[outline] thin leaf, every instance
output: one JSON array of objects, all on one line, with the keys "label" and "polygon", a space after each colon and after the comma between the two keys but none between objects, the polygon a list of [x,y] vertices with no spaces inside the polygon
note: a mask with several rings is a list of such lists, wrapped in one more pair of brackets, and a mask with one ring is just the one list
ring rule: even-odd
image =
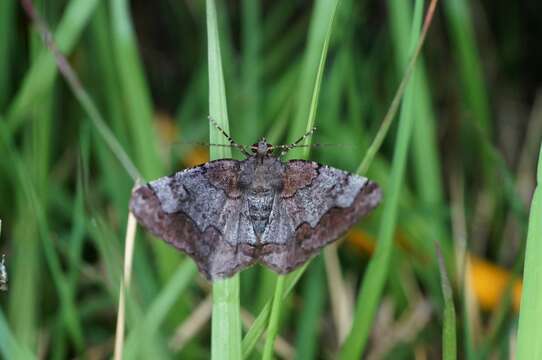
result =
[{"label": "thin leaf", "polygon": [[[366,344],[380,298],[388,275],[389,263],[393,247],[393,238],[396,222],[401,188],[404,182],[404,175],[411,134],[414,123],[414,119],[412,111],[412,103],[415,91],[415,81],[410,81],[406,88],[400,116],[397,140],[395,146],[389,186],[384,204],[383,214],[380,225],[378,245],[365,274],[358,297],[352,329],[341,350],[340,358],[344,360],[360,359]],[[417,0],[416,3],[411,32],[410,47],[413,55],[415,52],[419,37],[419,31],[422,19],[423,1]]]},{"label": "thin leaf", "polygon": [[[309,133],[314,126],[324,68],[327,57],[330,39],[333,26],[333,22],[339,0],[331,1],[327,1],[321,0],[316,3],[310,30],[309,43],[305,58],[305,64],[302,83],[302,88],[306,90],[299,93],[302,97],[311,91],[310,102],[303,98],[300,101],[297,116],[297,124],[305,121],[305,133]],[[273,355],[273,348],[274,342],[279,330],[278,321],[281,315],[283,290],[285,283],[285,279],[283,275],[278,275],[276,284],[273,305],[271,312],[263,356],[264,359],[271,359]],[[310,150],[310,146],[304,146],[301,158],[308,158]],[[302,143],[305,145],[309,145],[313,136],[307,136]],[[298,126],[293,126],[292,131],[293,133]],[[316,65],[316,71],[314,71],[314,65]],[[308,104],[308,112],[305,111]],[[323,33],[321,28],[324,24]],[[318,58],[318,62],[314,61]]]},{"label": "thin leaf", "polygon": [[446,269],[443,255],[438,242],[435,242],[437,258],[438,262],[441,279],[441,284],[444,301],[443,332],[442,336],[443,358],[445,360],[453,360],[457,358],[456,331],[456,318],[452,290]]},{"label": "thin leaf", "polygon": [[0,342],[0,354],[6,359],[34,359],[37,357],[31,353],[30,350],[21,345],[14,336],[9,326],[2,310],[0,310],[0,339],[3,339]]},{"label": "thin leaf", "polygon": [[[265,331],[267,322],[271,309],[271,301],[268,301],[264,306],[243,339],[242,346],[243,354],[242,358],[246,360],[254,348],[258,340]],[[284,288],[286,289],[283,293],[282,299],[285,300],[291,292],[305,271],[308,265],[307,262],[304,266],[285,276],[285,284]]]},{"label": "thin leaf", "polygon": [[[239,297],[239,273],[228,279],[213,282],[212,336],[211,343],[211,359],[239,359],[241,355],[241,331]],[[222,62],[220,50],[216,8],[214,0],[206,0],[206,8],[208,47],[209,89],[209,115],[225,132],[229,133],[229,127]],[[210,159],[231,158],[231,149],[226,147],[210,147]],[[210,143],[226,144],[226,140],[220,132],[210,124]]]},{"label": "thin leaf", "polygon": [[542,179],[542,143],[541,145],[538,162],[537,179],[537,185],[532,199],[530,213],[526,249],[521,302],[517,340],[517,350],[516,354],[518,360],[542,358],[542,322],[542,221]]},{"label": "thin leaf", "polygon": [[[32,108],[32,103],[38,98],[50,90],[56,75],[56,71],[55,60],[49,51],[44,50],[35,61],[23,80],[22,85],[6,113],[7,115],[8,128],[10,134],[18,128],[26,118]],[[68,5],[54,35],[58,42],[58,46],[61,52],[66,53],[70,53],[80,36],[82,31],[88,22],[95,9],[98,4],[99,0],[72,0]],[[28,4],[28,0],[23,0]]]},{"label": "thin leaf", "polygon": [[176,302],[182,295],[190,283],[197,271],[195,264],[191,259],[186,259],[172,276],[166,285],[156,297],[143,317],[130,332],[127,337],[124,353],[124,358],[131,359],[138,357],[136,355],[148,349],[147,341],[149,334],[155,334],[159,331],[167,316]]}]

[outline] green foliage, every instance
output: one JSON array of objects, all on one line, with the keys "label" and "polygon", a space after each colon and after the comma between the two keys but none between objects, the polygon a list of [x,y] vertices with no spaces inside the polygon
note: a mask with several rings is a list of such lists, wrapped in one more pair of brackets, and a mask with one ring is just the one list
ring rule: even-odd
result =
[{"label": "green foliage", "polygon": [[[232,278],[216,281],[213,285],[213,303],[211,353],[212,359],[239,359],[241,355],[241,334],[239,288],[239,275],[235,274]],[[227,105],[224,82],[216,8],[214,0],[207,0],[206,4],[208,44],[209,90],[209,115],[225,132],[229,134],[229,127]],[[210,147],[210,159],[231,158],[231,149],[226,147]],[[210,123],[210,143],[219,144],[227,144],[226,140],[219,130]]]},{"label": "green foliage", "polygon": [[518,336],[517,359],[522,359],[537,358],[542,356],[542,344],[536,340],[542,332],[542,325],[539,319],[542,314],[542,304],[540,300],[540,296],[542,289],[541,267],[542,263],[540,258],[542,255],[542,224],[540,220],[542,217],[542,190],[540,187],[542,183],[542,143],[538,160],[537,185],[532,199],[526,248],[524,275],[525,280],[521,303],[521,310],[519,321]]},{"label": "green foliage", "polygon": [[[321,256],[288,275],[278,276],[257,266],[211,286],[198,275],[193,261],[141,230],[135,243],[132,278],[126,302],[125,358],[235,359],[272,358],[412,358],[417,354],[447,358],[509,357],[517,336],[517,358],[526,359],[541,354],[540,293],[541,194],[537,187],[531,200],[542,133],[539,100],[534,88],[539,71],[536,56],[521,49],[517,39],[538,44],[541,33],[525,33],[512,18],[536,19],[532,13],[509,15],[521,7],[504,8],[458,0],[441,0],[421,51],[422,25],[430,2],[397,0],[384,2],[317,0],[309,4],[292,1],[202,2],[99,0],[32,1],[45,23],[27,20],[17,0],[0,1],[0,254],[6,254],[10,290],[0,293],[0,353],[3,358],[111,358],[115,333],[128,203],[134,181],[164,176],[203,160],[208,148],[194,146],[194,142],[229,143],[206,118],[210,116],[238,142],[249,145],[265,135],[271,143],[289,143],[316,125],[318,129],[305,143],[340,144],[346,147],[299,148],[288,157],[309,158],[372,178],[382,186],[385,199],[379,209],[355,227],[366,251],[351,236],[338,247],[340,279],[330,277],[329,266]],[[524,287],[518,326],[512,282],[495,307],[480,314],[468,305],[482,298],[466,286],[477,279],[462,261],[469,255],[482,257],[519,275],[524,263]],[[340,339],[329,281],[340,281],[351,326],[346,342]],[[209,147],[209,159],[242,158],[235,148]],[[43,44],[48,25],[56,46]],[[443,250],[440,264],[434,255],[434,242]],[[529,121],[512,123],[532,110]],[[202,303],[212,295],[212,308]],[[539,158],[538,185],[542,171]]]}]

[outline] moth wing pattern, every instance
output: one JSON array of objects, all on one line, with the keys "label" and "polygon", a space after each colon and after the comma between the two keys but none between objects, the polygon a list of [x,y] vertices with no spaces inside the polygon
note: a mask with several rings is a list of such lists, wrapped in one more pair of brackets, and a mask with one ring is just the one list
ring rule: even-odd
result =
[{"label": "moth wing pattern", "polygon": [[310,161],[298,160],[293,160],[286,163],[283,180],[284,187],[275,202],[275,206],[268,227],[263,237],[263,246],[259,260],[263,263],[279,273],[287,273],[304,263],[324,246],[337,239],[359,220],[363,216],[377,206],[381,198],[381,191],[375,183],[363,177]]},{"label": "moth wing pattern", "polygon": [[254,263],[256,259],[249,253],[238,250],[237,238],[243,238],[250,242],[254,236],[248,219],[241,215],[243,206],[242,195],[238,188],[239,162],[235,160],[216,160],[203,165],[178,172],[171,176],[163,177],[135,189],[130,202],[130,208],[137,220],[156,236],[161,238],[194,259],[200,271],[210,280],[231,276],[241,269]]}]

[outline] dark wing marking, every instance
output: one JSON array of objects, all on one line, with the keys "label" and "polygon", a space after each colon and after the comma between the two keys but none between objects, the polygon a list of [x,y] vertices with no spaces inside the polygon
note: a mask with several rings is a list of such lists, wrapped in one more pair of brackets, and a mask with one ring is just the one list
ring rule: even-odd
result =
[{"label": "dark wing marking", "polygon": [[130,205],[131,210],[141,224],[154,234],[191,256],[196,262],[200,271],[210,280],[227,277],[255,262],[250,250],[244,251],[248,246],[237,242],[245,238],[248,243],[256,241],[250,223],[243,210],[244,204],[237,183],[239,172],[239,162],[232,160],[217,160],[198,167],[178,172],[172,176],[160,178],[136,189],[133,193]]},{"label": "dark wing marking", "polygon": [[270,218],[270,222],[263,236],[262,242],[263,246],[260,253],[260,261],[279,273],[287,273],[304,263],[324,246],[337,239],[359,220],[363,216],[379,204],[381,197],[381,192],[376,184],[363,177],[312,162],[299,160],[295,160],[287,163],[284,175],[284,187],[282,193],[278,195]]}]

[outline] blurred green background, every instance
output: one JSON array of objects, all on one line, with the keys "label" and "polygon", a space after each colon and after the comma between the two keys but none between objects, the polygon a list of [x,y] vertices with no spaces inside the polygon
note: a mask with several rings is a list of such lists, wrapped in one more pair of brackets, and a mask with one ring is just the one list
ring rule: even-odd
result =
[{"label": "blurred green background", "polygon": [[[535,186],[537,157],[542,136],[542,35],[540,2],[441,0],[414,75],[412,106],[413,126],[400,196],[385,287],[376,312],[363,358],[424,359],[442,356],[443,302],[433,243],[441,243],[455,297],[459,358],[508,358],[515,350],[519,302],[530,201]],[[6,254],[10,290],[0,293],[0,352],[4,357],[77,358],[100,359],[112,356],[129,198],[133,182],[57,70],[55,62],[17,0],[0,1],[0,253]],[[35,7],[54,32],[55,39],[116,138],[147,181],[208,160],[208,148],[194,144],[209,141],[206,13],[204,1],[34,0]],[[271,143],[287,143],[304,134],[301,105],[309,102],[306,69],[320,60],[320,49],[311,47],[311,38],[325,30],[313,1],[218,1],[216,5],[231,135],[241,144],[251,144],[265,135]],[[313,142],[349,145],[314,149],[309,158],[354,173],[375,135],[402,78],[408,58],[414,0],[363,1],[341,0],[336,11],[322,83]],[[196,359],[210,357],[210,287],[186,257],[142,231],[138,231],[130,295],[127,302],[126,357]],[[358,225],[338,247],[339,264],[321,256],[314,260],[282,307],[276,354],[279,358],[333,359],[349,330],[362,278],[378,240],[382,208]],[[245,330],[273,296],[275,276],[258,266],[241,273],[241,312]],[[397,119],[366,175],[387,188],[397,134]],[[248,357],[260,358],[261,342]]]}]

